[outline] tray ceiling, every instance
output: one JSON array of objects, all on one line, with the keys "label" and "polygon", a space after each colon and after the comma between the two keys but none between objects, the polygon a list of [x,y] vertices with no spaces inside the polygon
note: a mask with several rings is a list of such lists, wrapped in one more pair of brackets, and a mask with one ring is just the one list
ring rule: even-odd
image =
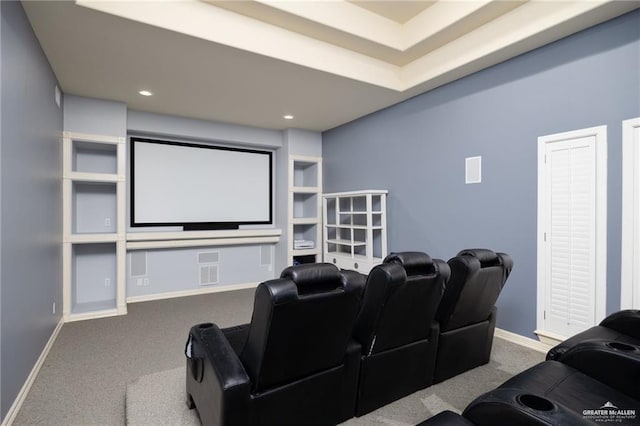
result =
[{"label": "tray ceiling", "polygon": [[[76,1],[25,1],[23,6],[64,93],[125,102],[131,109],[276,129],[292,127],[323,131],[355,119],[556,40],[639,7],[640,2],[602,1],[313,1],[109,1],[82,0]],[[155,95],[143,98],[137,92],[145,88]],[[284,120],[286,114],[294,115],[294,120]]]}]

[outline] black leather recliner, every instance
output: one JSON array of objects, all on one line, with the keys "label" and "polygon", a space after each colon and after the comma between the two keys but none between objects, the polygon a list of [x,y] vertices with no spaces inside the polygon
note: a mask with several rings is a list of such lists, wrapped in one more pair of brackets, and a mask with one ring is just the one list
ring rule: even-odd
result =
[{"label": "black leather recliner", "polygon": [[599,324],[573,336],[551,349],[547,354],[547,360],[553,360],[557,359],[569,349],[578,344],[584,341],[594,339],[601,339],[634,345],[640,345],[640,310],[622,310],[610,315],[603,320]]},{"label": "black leather recliner", "polygon": [[280,278],[261,283],[256,289],[251,324],[222,330],[212,323],[199,324],[191,328],[186,348],[187,362],[186,388],[188,406],[196,408],[203,425],[246,425],[269,424],[287,425],[336,424],[354,416],[361,348],[352,338],[353,326],[360,307],[361,281],[351,282],[334,266],[329,264],[308,264],[286,268]]},{"label": "black leather recliner", "polygon": [[[569,349],[559,357],[558,361],[550,360],[540,363],[509,379],[495,390],[475,400],[465,409],[464,416],[477,425],[497,424],[486,421],[489,416],[506,420],[514,418],[535,414],[537,418],[521,424],[541,424],[566,425],[594,424],[593,420],[597,417],[618,424],[638,424],[640,420],[637,409],[640,405],[640,347],[603,340],[591,340],[579,344]],[[540,418],[547,418],[547,423],[540,422]],[[608,415],[610,407],[615,410]],[[600,410],[603,414],[592,414]],[[632,414],[625,411],[634,410]]]},{"label": "black leather recliner", "polygon": [[509,379],[496,389],[482,395],[470,403],[461,415],[450,412],[442,413],[423,422],[419,426],[458,425],[492,426],[497,425],[590,425],[605,423],[628,425],[640,423],[640,346],[607,339],[590,339],[568,347],[565,351],[556,353],[557,359],[544,361]]},{"label": "black leather recliner", "polygon": [[432,381],[439,328],[434,318],[450,273],[447,263],[438,259],[432,259],[422,252],[405,252],[388,255],[383,264],[373,268],[368,276],[361,311],[356,322],[354,337],[362,346],[362,357],[356,415],[363,415],[382,406],[430,385]]},{"label": "black leather recliner", "polygon": [[489,362],[496,320],[496,301],[513,267],[513,261],[509,255],[485,249],[468,249],[460,252],[448,262],[451,269],[451,276],[436,315],[440,328],[440,332],[434,378],[435,384],[466,371]]}]

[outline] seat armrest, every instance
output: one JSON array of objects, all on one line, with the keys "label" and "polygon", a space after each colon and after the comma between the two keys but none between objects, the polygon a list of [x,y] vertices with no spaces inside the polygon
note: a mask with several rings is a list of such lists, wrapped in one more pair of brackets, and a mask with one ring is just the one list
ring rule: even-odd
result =
[{"label": "seat armrest", "polygon": [[600,324],[601,326],[609,328],[618,332],[640,340],[640,310],[623,310],[610,315],[603,320]]},{"label": "seat armrest", "polygon": [[418,424],[417,426],[474,426],[474,424],[467,419],[461,415],[451,411],[446,410]]},{"label": "seat armrest", "polygon": [[640,400],[640,389],[638,385],[640,378],[640,347],[630,344],[602,339],[598,340],[593,339],[583,342],[569,349],[559,357],[559,361],[609,386],[622,392],[635,399]]},{"label": "seat armrest", "polygon": [[218,425],[246,423],[250,396],[250,379],[240,360],[223,333],[215,324],[203,323],[191,328],[185,353],[187,357],[187,390],[194,400],[203,423]]},{"label": "seat armrest", "polygon": [[527,392],[528,390],[512,388],[499,388],[481,395],[469,404],[463,412],[463,416],[477,426],[513,425],[526,426],[542,425],[547,426],[555,425],[590,426],[595,425],[592,421],[587,419],[580,413],[576,412],[557,402],[546,398],[545,396]]}]

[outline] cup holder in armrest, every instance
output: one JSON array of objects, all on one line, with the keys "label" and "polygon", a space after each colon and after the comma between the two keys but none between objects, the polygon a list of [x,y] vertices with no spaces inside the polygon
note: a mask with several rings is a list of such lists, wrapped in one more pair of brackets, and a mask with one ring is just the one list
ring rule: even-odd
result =
[{"label": "cup holder in armrest", "polygon": [[555,408],[555,404],[549,400],[545,398],[536,395],[528,394],[522,394],[518,395],[516,399],[520,404],[532,409],[539,411],[550,411]]},{"label": "cup holder in armrest", "polygon": [[636,349],[634,346],[627,344],[619,342],[611,342],[607,343],[607,346],[611,347],[611,348],[623,351],[635,351]]},{"label": "cup holder in armrest", "polygon": [[213,327],[213,323],[202,323],[198,325],[199,330],[200,329],[207,329]]}]

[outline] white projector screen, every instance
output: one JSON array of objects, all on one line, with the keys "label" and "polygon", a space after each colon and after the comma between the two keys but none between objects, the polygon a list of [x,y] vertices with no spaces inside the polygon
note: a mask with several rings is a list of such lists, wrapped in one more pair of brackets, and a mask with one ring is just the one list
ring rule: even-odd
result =
[{"label": "white projector screen", "polygon": [[222,229],[236,227],[241,224],[272,224],[272,152],[177,142],[172,142],[138,138],[131,138],[131,226],[183,226],[187,229]]}]

